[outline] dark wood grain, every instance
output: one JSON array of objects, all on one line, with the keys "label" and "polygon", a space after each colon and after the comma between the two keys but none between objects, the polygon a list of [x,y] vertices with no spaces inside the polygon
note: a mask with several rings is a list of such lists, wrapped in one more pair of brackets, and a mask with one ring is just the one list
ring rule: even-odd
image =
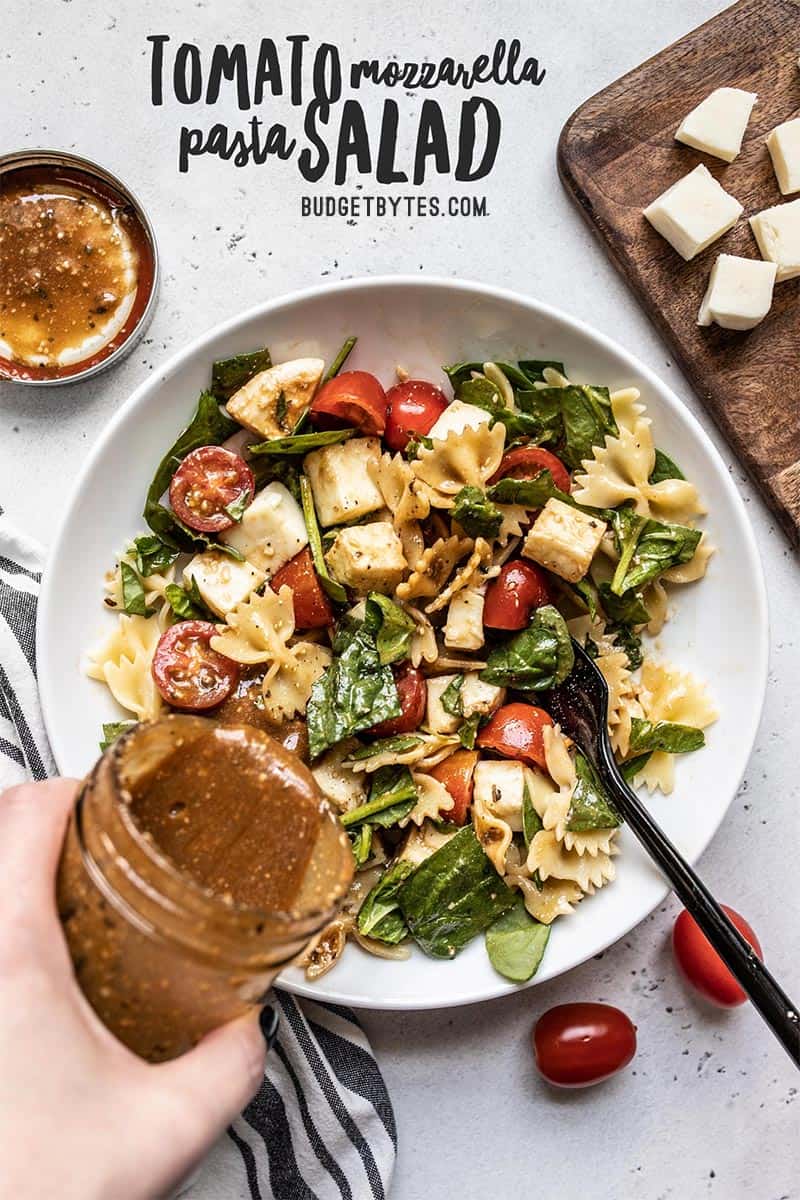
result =
[{"label": "dark wood grain", "polygon": [[[800,0],[742,0],[583,104],[564,126],[558,150],[559,173],[567,188],[679,360],[700,397],[795,543],[800,539],[800,278],[776,285],[772,310],[761,325],[746,334],[696,326],[697,312],[717,253],[760,257],[746,217],[782,201],[764,140],[773,126],[797,114],[800,107]],[[700,161],[744,205],[744,213],[736,227],[688,264],[644,220],[642,208]],[[759,93],[740,156],[730,165],[675,142],[674,133],[683,117],[717,86],[735,86]]]}]

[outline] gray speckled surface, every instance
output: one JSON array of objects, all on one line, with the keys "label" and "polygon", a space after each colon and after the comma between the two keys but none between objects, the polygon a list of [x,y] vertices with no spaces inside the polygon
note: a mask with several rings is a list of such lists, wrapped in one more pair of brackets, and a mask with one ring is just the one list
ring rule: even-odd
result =
[{"label": "gray speckled surface", "polygon": [[[266,6],[234,0],[223,6],[179,0],[111,9],[79,0],[9,0],[0,57],[0,151],[46,143],[78,150],[116,170],[144,199],[160,236],[164,276],[161,301],[146,340],[120,368],[88,385],[50,391],[0,386],[0,501],[23,528],[45,540],[77,469],[108,416],[162,358],[202,330],[264,298],[323,280],[396,271],[465,276],[518,288],[584,317],[631,348],[669,381],[695,412],[699,407],[646,320],[596,247],[560,188],[553,163],[560,125],[583,99],[723,7],[714,0],[677,0],[660,5],[631,0],[590,5],[581,0],[493,1],[459,21],[444,0],[394,5],[388,12],[365,0],[346,6],[307,0],[301,14],[284,0]],[[750,1009],[719,1015],[689,997],[673,971],[667,941],[676,906],[669,902],[614,948],[560,980],[493,1004],[431,1014],[364,1014],[395,1102],[401,1141],[394,1200],[531,1194],[640,1200],[705,1197],[786,1200],[799,1194],[798,1078]],[[487,89],[501,104],[504,122],[501,156],[486,187],[490,218],[436,223],[415,220],[302,221],[299,214],[300,180],[285,167],[236,169],[207,158],[187,177],[175,172],[176,104],[157,110],[148,105],[148,33],[204,43],[306,32],[313,41],[333,39],[346,54],[473,57],[501,36],[519,36],[548,70],[541,89]],[[778,530],[719,438],[715,439],[748,504],[768,575],[772,624],[772,664],[765,716],[746,780],[701,866],[711,885],[749,916],[776,973],[797,993],[797,862],[800,845],[795,742],[800,647],[797,643],[797,566]],[[536,1080],[529,1048],[529,1031],[536,1015],[555,1002],[602,998],[623,1006],[639,1026],[640,1051],[631,1071],[599,1090],[554,1096]]]}]

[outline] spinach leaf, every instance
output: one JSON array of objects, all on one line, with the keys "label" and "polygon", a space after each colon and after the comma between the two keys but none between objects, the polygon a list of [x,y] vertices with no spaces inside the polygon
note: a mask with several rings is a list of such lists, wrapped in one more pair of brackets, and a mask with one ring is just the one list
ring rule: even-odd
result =
[{"label": "spinach leaf", "polygon": [[485,939],[487,954],[495,970],[506,978],[516,982],[524,982],[532,978],[540,965],[550,934],[550,926],[538,922],[528,913],[522,900],[518,898],[513,907],[486,930]]},{"label": "spinach leaf", "polygon": [[253,501],[253,495],[249,490],[240,494],[237,499],[225,506],[225,511],[230,518],[237,523],[241,522],[244,513]]},{"label": "spinach leaf", "polygon": [[148,607],[146,601],[144,587],[135,569],[127,562],[123,560],[120,564],[123,609],[127,614],[149,617],[155,612],[154,608]]},{"label": "spinach leaf", "polygon": [[126,721],[103,723],[103,739],[99,744],[100,752],[104,752],[124,733],[135,726],[138,722],[133,720]]},{"label": "spinach leaf", "polygon": [[[448,377],[455,392],[466,382],[471,380],[473,373],[483,374],[485,363],[473,360],[458,363],[442,368]],[[486,362],[491,361],[500,369],[510,382],[515,391],[519,389],[528,389],[535,376],[524,370],[522,362],[516,366],[511,363],[492,359]],[[535,359],[528,362],[534,363]],[[543,365],[552,365],[548,363]]]},{"label": "spinach leaf", "polygon": [[443,692],[440,698],[440,702],[445,711],[452,716],[459,717],[463,716],[463,701],[462,692],[464,680],[464,676],[460,674],[454,676]]},{"label": "spinach leaf", "polygon": [[399,909],[398,897],[401,886],[414,869],[411,863],[404,861],[398,861],[387,869],[368,894],[359,910],[357,918],[357,928],[362,935],[372,937],[390,944],[396,944],[408,935],[408,930],[404,919]]},{"label": "spinach leaf", "polygon": [[344,442],[353,437],[356,431],[353,427],[306,433],[268,440],[248,447],[250,454],[254,456],[264,455],[277,457],[303,455],[314,449]]},{"label": "spinach leaf", "polygon": [[476,713],[464,720],[457,732],[457,736],[462,747],[469,750],[474,749],[477,733],[480,722],[480,714]]},{"label": "spinach leaf", "polygon": [[486,668],[480,672],[480,680],[499,686],[509,686],[521,691],[551,689],[565,680],[574,666],[574,653],[570,636],[564,619],[555,607],[547,605],[537,609],[529,627],[489,653]]},{"label": "spinach leaf", "polygon": [[655,723],[639,718],[632,718],[629,750],[631,754],[659,751],[670,753],[688,753],[702,748],[706,743],[703,730],[683,724],[660,721]]},{"label": "spinach leaf", "polygon": [[346,762],[357,762],[369,760],[379,754],[385,753],[400,754],[415,748],[423,742],[421,736],[413,734],[400,734],[376,740],[366,745],[359,746],[348,755]]},{"label": "spinach leaf", "polygon": [[337,603],[347,603],[347,594],[345,588],[330,575],[324,555],[310,481],[304,474],[299,477],[300,498],[313,564],[323,590]]},{"label": "spinach leaf", "polygon": [[651,752],[647,752],[630,759],[622,764],[619,769],[623,777],[631,786],[636,776],[645,767],[651,756]]},{"label": "spinach leaf", "polygon": [[654,466],[648,481],[652,485],[671,479],[684,480],[685,476],[675,462],[660,449],[656,449]]},{"label": "spinach leaf", "polygon": [[340,349],[337,353],[324,377],[323,382],[326,382],[338,375],[357,342],[357,336],[352,336],[347,338]]},{"label": "spinach leaf", "polygon": [[165,544],[155,535],[141,535],[134,540],[129,552],[135,555],[136,561],[136,567],[140,575],[145,578],[157,573],[164,573],[178,557],[178,552]]},{"label": "spinach leaf", "polygon": [[537,833],[543,829],[543,823],[538,813],[534,807],[527,782],[525,782],[523,792],[522,819],[522,829],[526,850]]},{"label": "spinach leaf", "polygon": [[[703,532],[682,525],[665,523],[641,517],[632,520],[628,511],[621,524],[619,515],[614,523],[615,537],[621,555],[611,583],[611,591],[618,596],[640,589],[671,567],[691,561]],[[617,514],[627,510],[616,510]]]},{"label": "spinach leaf", "polygon": [[492,417],[491,425],[500,422],[505,426],[507,438],[527,437],[536,440],[540,432],[540,424],[536,419],[522,411],[516,411],[506,408],[503,404],[501,395],[496,385],[484,377],[469,379],[461,385],[456,393],[456,398],[461,401],[478,407],[490,413]]},{"label": "spinach leaf", "polygon": [[430,857],[421,863],[402,885],[399,892],[400,908],[412,935],[426,953],[434,957],[452,958],[470,941],[515,904],[515,897],[496,872],[477,839],[471,826],[465,826]]},{"label": "spinach leaf", "polygon": [[503,514],[481,489],[467,484],[456,495],[450,516],[459,523],[469,537],[476,538],[480,536],[490,541],[498,535],[503,519]]},{"label": "spinach leaf", "polygon": [[212,366],[212,375],[211,392],[220,401],[226,401],[255,375],[268,368],[272,365],[270,353],[267,347],[253,352],[237,355],[229,358],[215,361]]},{"label": "spinach leaf", "polygon": [[366,603],[366,621],[368,626],[375,635],[376,644],[381,664],[385,665],[409,658],[411,640],[416,627],[413,619],[399,605],[380,593],[373,592],[368,595]]},{"label": "spinach leaf", "polygon": [[612,591],[610,583],[604,582],[599,585],[598,591],[603,608],[608,618],[613,622],[627,626],[646,624],[650,619],[650,615],[644,604],[641,592],[632,590],[621,596],[617,595]]},{"label": "spinach leaf", "polygon": [[609,389],[583,385],[570,385],[569,387],[556,389],[561,406],[563,425],[563,443],[561,456],[569,468],[575,469],[580,467],[583,460],[593,457],[593,447],[603,447],[605,435],[616,435],[619,431],[612,413]]},{"label": "spinach leaf", "polygon": [[217,622],[218,618],[205,604],[200,593],[196,580],[192,577],[184,578],[184,585],[172,584],[167,585],[164,592],[167,601],[176,617],[181,620],[199,620]]},{"label": "spinach leaf", "polygon": [[411,461],[419,457],[419,451],[423,448],[428,450],[433,449],[433,439],[424,435],[418,435],[409,440],[404,453],[407,460]]},{"label": "spinach leaf", "polygon": [[386,827],[393,825],[407,816],[417,801],[417,789],[409,769],[404,766],[386,766],[379,769],[373,774],[368,802],[343,814],[340,819],[344,828],[348,829],[364,823]]},{"label": "spinach leaf", "polygon": [[544,382],[544,371],[548,368],[556,371],[563,376],[566,375],[564,363],[556,361],[536,359],[529,359],[525,360],[520,360],[518,364],[519,368],[531,382]]},{"label": "spinach leaf", "polygon": [[617,827],[621,823],[620,819],[613,808],[597,773],[593,766],[579,751],[575,759],[575,767],[577,779],[568,814],[566,828],[573,832],[583,832]]},{"label": "spinach leaf", "polygon": [[354,859],[356,867],[358,868],[364,865],[369,857],[371,851],[372,839],[372,826],[367,824],[363,824],[356,828],[351,836],[351,842]]},{"label": "spinach leaf", "polygon": [[326,749],[344,739],[381,721],[402,715],[391,667],[381,664],[374,636],[364,624],[345,617],[337,627],[333,642],[333,661],[313,685],[307,708],[310,757],[314,759]]},{"label": "spinach leaf", "polygon": [[643,656],[641,638],[629,625],[614,625],[609,629],[615,636],[615,644],[627,654],[630,670],[635,670],[642,664]]},{"label": "spinach leaf", "polygon": [[549,470],[543,470],[532,479],[516,479],[507,476],[488,488],[487,493],[490,500],[503,504],[519,504],[529,508],[542,508],[551,497],[574,506],[569,494],[561,491],[555,484]]},{"label": "spinach leaf", "polygon": [[253,472],[256,490],[258,491],[270,482],[277,481],[284,485],[298,503],[301,501],[300,484],[301,473],[296,460],[289,457],[278,458],[262,457],[250,461],[249,465]]},{"label": "spinach leaf", "polygon": [[597,619],[598,611],[598,592],[594,585],[587,577],[575,583],[560,581],[564,589],[578,604],[584,610],[588,612],[593,620]]},{"label": "spinach leaf", "polygon": [[519,407],[535,425],[534,439],[537,443],[554,445],[563,437],[562,404],[560,394],[563,389],[549,387],[547,388],[534,388],[516,393]]}]

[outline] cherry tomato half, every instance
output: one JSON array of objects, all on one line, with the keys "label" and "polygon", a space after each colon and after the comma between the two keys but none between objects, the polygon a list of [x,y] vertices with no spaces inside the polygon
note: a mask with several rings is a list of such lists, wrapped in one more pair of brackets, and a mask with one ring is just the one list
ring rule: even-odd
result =
[{"label": "cherry tomato half", "polygon": [[489,482],[493,484],[506,477],[521,479],[531,479],[545,470],[550,471],[554,483],[561,491],[569,493],[571,489],[571,481],[569,473],[559,458],[550,452],[539,447],[523,446],[511,450],[504,454],[499,467]]},{"label": "cherry tomato half", "polygon": [[340,374],[322,385],[313,400],[309,414],[312,424],[321,429],[351,426],[368,436],[383,434],[386,423],[386,395],[382,385],[374,375],[363,371],[348,371]]},{"label": "cherry tomato half", "polygon": [[550,602],[550,595],[546,577],[543,571],[531,563],[519,560],[513,560],[504,564],[498,576],[489,583],[485,596],[483,615],[484,626],[492,629],[509,631],[522,629],[528,624],[531,613],[537,608]]},{"label": "cherry tomato half", "polygon": [[177,469],[170,484],[169,493],[170,504],[178,518],[192,529],[203,532],[218,532],[232,527],[237,521],[227,510],[233,505],[250,504],[255,492],[255,484],[252,470],[240,456],[220,446],[203,446],[189,453]]},{"label": "cherry tomato half", "polygon": [[[746,1001],[747,996],[690,914],[684,909],[676,920],[673,928],[672,941],[674,956],[682,973],[691,986],[717,1007],[727,1008],[739,1006]],[[751,946],[759,958],[764,957],[757,936],[744,918],[730,907],[723,905],[724,910],[735,926]]]},{"label": "cherry tomato half", "polygon": [[429,770],[429,774],[443,785],[454,800],[454,807],[442,815],[447,821],[462,827],[467,819],[468,811],[472,801],[474,769],[480,757],[477,752],[464,749],[457,751]]},{"label": "cherry tomato half", "polygon": [[162,635],[156,648],[152,665],[152,675],[159,692],[166,702],[175,708],[192,711],[209,709],[221,703],[231,694],[239,679],[239,666],[235,662],[212,649],[209,643],[218,631],[212,622],[191,620],[176,623]]},{"label": "cherry tomato half", "polygon": [[385,437],[386,444],[393,451],[404,451],[412,437],[427,435],[449,403],[440,389],[428,381],[411,379],[392,387],[386,394],[387,406]]},{"label": "cherry tomato half", "polygon": [[278,592],[282,586],[287,585],[292,589],[295,624],[298,629],[308,629],[328,627],[334,624],[335,618],[331,605],[320,584],[309,548],[305,547],[276,573],[269,582],[273,591]]},{"label": "cherry tomato half", "polygon": [[413,732],[421,723],[425,714],[427,701],[427,684],[421,672],[408,663],[403,663],[392,667],[402,712],[400,716],[388,719],[373,726],[369,732],[380,737],[386,737]]},{"label": "cherry tomato half", "polygon": [[523,702],[513,702],[499,708],[477,735],[476,744],[482,748],[492,750],[506,757],[519,760],[546,769],[543,736],[543,727],[554,724],[551,716],[542,709]]},{"label": "cherry tomato half", "polygon": [[540,1017],[533,1030],[533,1046],[537,1067],[545,1079],[552,1084],[564,1087],[582,1087],[597,1083],[612,1076],[630,1063],[636,1051],[636,1028],[627,1016],[616,1007],[599,1003],[570,1003],[553,1007]]}]

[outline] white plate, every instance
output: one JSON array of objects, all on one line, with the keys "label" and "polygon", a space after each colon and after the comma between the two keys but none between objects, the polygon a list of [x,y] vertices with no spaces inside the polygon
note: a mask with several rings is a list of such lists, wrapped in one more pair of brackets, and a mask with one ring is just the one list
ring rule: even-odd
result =
[{"label": "white plate", "polygon": [[[707,748],[678,763],[676,792],[651,800],[654,814],[690,861],[696,861],[720,824],[741,780],[756,733],[766,685],[768,625],[764,580],[753,534],[742,502],[722,462],[702,428],[670,390],[622,348],[570,317],[510,292],[455,281],[387,278],[338,284],[292,295],[252,310],[197,339],[136,391],[100,437],[78,482],[52,550],[39,606],[38,665],[45,721],[61,773],[81,776],[95,760],[101,723],[121,716],[105,687],[81,675],[79,656],[103,634],[102,579],[118,552],[142,525],[140,514],[148,484],[162,453],[189,419],[199,392],[208,382],[212,360],[267,344],[276,360],[316,354],[329,360],[346,336],[357,333],[360,341],[348,365],[373,371],[389,386],[397,364],[416,376],[444,382],[440,364],[465,359],[536,357],[563,360],[574,380],[610,386],[638,385],[653,421],[657,442],[698,486],[708,506],[707,528],[717,551],[704,582],[674,591],[682,603],[661,637],[664,655],[707,681],[722,715],[709,732]],[[332,972],[311,986],[295,968],[280,980],[289,991],[359,1007],[424,1009],[475,1002],[515,991],[491,967],[479,938],[451,963],[429,959],[416,949],[410,962],[381,961],[352,946]],[[536,983],[560,975],[608,946],[642,920],[666,896],[666,885],[628,831],[623,830],[617,880],[556,923]]]}]

